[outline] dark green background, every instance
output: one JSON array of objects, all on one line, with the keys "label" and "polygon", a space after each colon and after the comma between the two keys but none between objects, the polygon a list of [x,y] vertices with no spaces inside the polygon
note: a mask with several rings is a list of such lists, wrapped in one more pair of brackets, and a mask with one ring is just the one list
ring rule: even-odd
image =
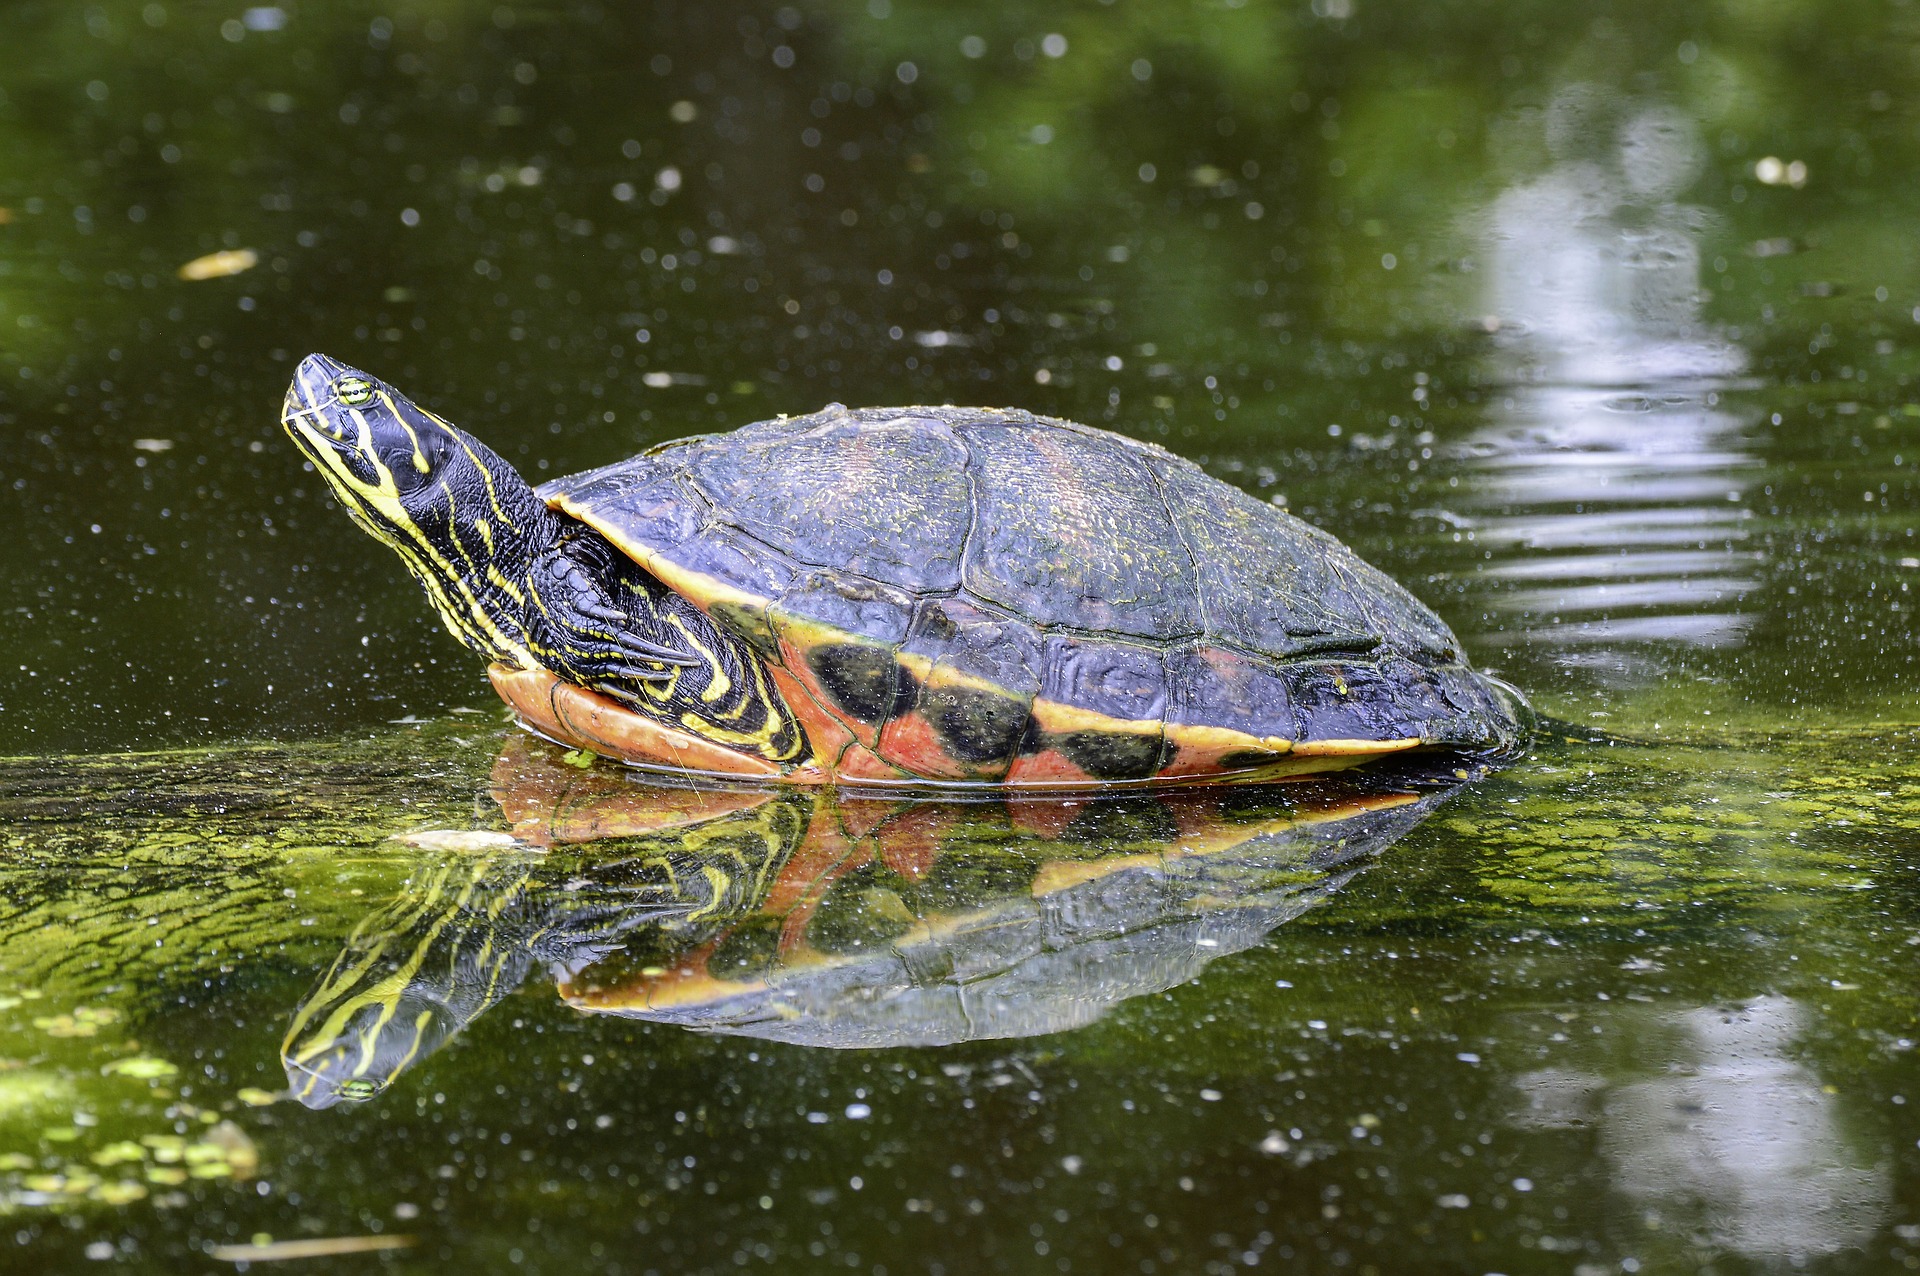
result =
[{"label": "dark green background", "polygon": [[[1739,483],[1759,564],[1741,571],[1749,640],[1694,672],[1738,679],[1737,700],[1770,706],[1913,695],[1907,625],[1886,630],[1880,601],[1907,584],[1914,417],[1901,415],[1914,350],[1915,80],[1909,5],[1763,5],[1360,5],[1342,20],[1293,4],[1006,6],[297,5],[249,31],[237,11],[207,5],[9,5],[0,68],[0,520],[4,721],[15,752],[298,735],[482,699],[476,668],[294,461],[274,418],[293,361],[319,349],[384,375],[489,440],[536,478],[613,460],[658,440],[840,401],[1013,403],[1156,438],[1328,525],[1435,603],[1479,651],[1555,701],[1554,673],[1501,656],[1495,631],[1514,622],[1471,582],[1482,552],[1430,517],[1513,503],[1467,460],[1477,433],[1552,417],[1551,403],[1499,412],[1508,385],[1589,378],[1594,366],[1554,367],[1553,352],[1592,346],[1590,334],[1517,345],[1485,331],[1503,195],[1552,179],[1592,193],[1614,246],[1674,224],[1698,260],[1667,271],[1696,344],[1736,332],[1743,371],[1679,384],[1687,397],[1710,385],[1751,471]],[[1621,137],[1650,112],[1682,125],[1683,179],[1650,192],[1633,188]],[[255,249],[261,264],[234,278],[181,283],[177,266],[222,247]],[[1756,182],[1755,162],[1771,154],[1809,166],[1802,189]],[[1629,395],[1663,380],[1644,356],[1621,378]],[[1508,256],[1564,272],[1549,246],[1523,244]],[[1641,322],[1641,354],[1677,333]],[[1567,208],[1518,222],[1572,227]]]}]

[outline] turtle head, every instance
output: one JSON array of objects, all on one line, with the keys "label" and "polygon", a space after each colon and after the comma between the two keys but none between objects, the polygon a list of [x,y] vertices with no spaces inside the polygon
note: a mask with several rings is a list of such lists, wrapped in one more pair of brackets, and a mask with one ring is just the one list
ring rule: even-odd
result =
[{"label": "turtle head", "polygon": [[393,524],[408,521],[434,501],[437,488],[466,489],[479,481],[479,462],[468,447],[474,440],[378,379],[324,355],[312,354],[300,363],[286,397],[282,423],[293,440],[350,510],[364,521]]},{"label": "turtle head", "polygon": [[286,395],[282,420],[288,434],[361,528],[394,550],[423,585],[448,628],[466,645],[492,658],[527,662],[511,606],[487,580],[545,546],[552,538],[552,522],[541,499],[509,464],[474,438],[375,377],[319,353],[302,360]]}]

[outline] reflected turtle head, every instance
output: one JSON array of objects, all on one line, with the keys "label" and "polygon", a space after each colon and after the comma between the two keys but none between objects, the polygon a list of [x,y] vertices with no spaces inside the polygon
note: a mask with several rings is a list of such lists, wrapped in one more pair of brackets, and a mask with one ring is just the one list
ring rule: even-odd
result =
[{"label": "reflected turtle head", "polygon": [[[464,1026],[465,1019],[437,1000],[409,988],[388,1000],[377,997],[353,1000],[342,1006],[328,1006],[318,998],[303,1008],[282,1046],[281,1055],[291,1095],[311,1110],[327,1109],[341,1102],[360,1102],[379,1096],[397,1076],[420,1059],[434,1052]],[[316,1016],[314,1010],[331,1011]]]}]

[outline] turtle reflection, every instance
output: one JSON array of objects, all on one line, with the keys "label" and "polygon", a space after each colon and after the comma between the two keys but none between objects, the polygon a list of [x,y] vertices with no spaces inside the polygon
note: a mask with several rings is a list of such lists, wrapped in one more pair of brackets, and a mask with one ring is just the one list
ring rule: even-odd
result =
[{"label": "turtle reflection", "polygon": [[822,793],[658,788],[604,768],[582,773],[545,746],[515,738],[495,763],[493,796],[526,850],[427,858],[401,896],[366,919],[293,1019],[282,1053],[294,1094],[312,1108],[372,1096],[544,966],[575,1008],[815,1046],[848,1048],[929,1045],[1061,1031],[1091,1022],[1117,1002],[1185,982],[1217,957],[1245,949],[1319,901],[1430,813],[1448,791],[1431,777],[1356,777],[1261,789],[1189,791],[1072,801],[853,800]]}]

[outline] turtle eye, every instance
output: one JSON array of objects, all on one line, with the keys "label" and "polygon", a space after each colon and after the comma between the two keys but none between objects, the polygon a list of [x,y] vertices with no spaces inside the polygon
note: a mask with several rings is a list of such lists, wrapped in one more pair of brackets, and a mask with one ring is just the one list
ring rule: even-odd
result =
[{"label": "turtle eye", "polygon": [[350,406],[360,406],[372,401],[374,397],[374,388],[368,381],[355,375],[339,378],[334,387],[336,396],[341,403]]}]

